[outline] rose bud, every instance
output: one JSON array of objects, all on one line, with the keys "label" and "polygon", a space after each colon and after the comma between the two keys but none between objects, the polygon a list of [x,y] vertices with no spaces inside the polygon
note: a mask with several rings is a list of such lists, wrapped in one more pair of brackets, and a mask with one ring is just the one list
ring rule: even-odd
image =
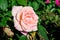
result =
[{"label": "rose bud", "polygon": [[11,37],[15,34],[10,30],[12,29],[5,27],[4,29],[3,27],[3,31],[9,36]]}]

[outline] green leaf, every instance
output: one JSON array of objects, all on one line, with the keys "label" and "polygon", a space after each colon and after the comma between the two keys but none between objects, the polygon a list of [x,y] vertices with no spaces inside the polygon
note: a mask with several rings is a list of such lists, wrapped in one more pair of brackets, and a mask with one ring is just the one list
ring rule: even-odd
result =
[{"label": "green leaf", "polygon": [[44,4],[43,0],[37,0],[38,3],[44,5],[45,7],[45,2]]},{"label": "green leaf", "polygon": [[17,5],[16,0],[12,0],[12,6]]},{"label": "green leaf", "polygon": [[4,16],[8,16],[11,17],[12,15],[11,11],[8,11],[8,12],[4,14]]},{"label": "green leaf", "polygon": [[55,8],[53,8],[52,7],[51,12],[54,12],[55,10]]},{"label": "green leaf", "polygon": [[38,10],[39,6],[39,4],[38,3],[34,1],[32,4],[32,7],[35,9],[33,10]]},{"label": "green leaf", "polygon": [[47,36],[47,32],[45,28],[43,26],[39,25],[38,28],[38,32],[45,40],[49,40]]},{"label": "green leaf", "polygon": [[21,35],[16,34],[19,40],[28,40],[26,36],[25,35],[19,36]]},{"label": "green leaf", "polygon": [[45,21],[45,24],[48,24],[49,22],[49,20]]},{"label": "green leaf", "polygon": [[9,17],[5,17],[1,19],[0,26],[4,27],[5,26],[7,25],[7,20],[9,20]]},{"label": "green leaf", "polygon": [[5,10],[7,9],[8,5],[7,0],[0,0],[0,9]]},{"label": "green leaf", "polygon": [[57,14],[55,17],[55,21],[58,21],[59,17]]},{"label": "green leaf", "polygon": [[30,2],[28,2],[28,6],[32,6],[32,3]]},{"label": "green leaf", "polygon": [[0,17],[4,17],[1,13],[0,16]]},{"label": "green leaf", "polygon": [[19,40],[28,40],[26,36],[22,35]]},{"label": "green leaf", "polygon": [[23,5],[27,5],[27,0],[17,0],[18,4]]},{"label": "green leaf", "polygon": [[39,17],[41,14],[41,12],[40,11],[36,11],[36,13]]},{"label": "green leaf", "polygon": [[57,9],[57,10],[59,13],[60,15],[60,9]]},{"label": "green leaf", "polygon": [[37,0],[38,3],[42,3],[40,2],[44,0]]}]

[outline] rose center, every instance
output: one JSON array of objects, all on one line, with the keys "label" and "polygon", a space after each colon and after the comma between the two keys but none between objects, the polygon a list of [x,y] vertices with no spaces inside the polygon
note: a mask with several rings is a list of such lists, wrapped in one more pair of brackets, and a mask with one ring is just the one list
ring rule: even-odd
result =
[{"label": "rose center", "polygon": [[34,21],[31,15],[29,15],[24,18],[26,19],[24,19],[26,24],[28,25],[29,24],[33,24],[34,22]]}]

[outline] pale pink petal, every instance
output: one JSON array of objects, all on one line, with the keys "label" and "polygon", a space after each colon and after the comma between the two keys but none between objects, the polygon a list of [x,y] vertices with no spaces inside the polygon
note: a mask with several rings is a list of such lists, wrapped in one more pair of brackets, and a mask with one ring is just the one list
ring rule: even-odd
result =
[{"label": "pale pink petal", "polygon": [[21,27],[21,26],[18,21],[14,18],[14,27],[19,31],[23,31]]},{"label": "pale pink petal", "polygon": [[34,15],[33,16],[35,21],[37,22],[38,18],[38,17],[34,11]]},{"label": "pale pink petal", "polygon": [[27,25],[22,21],[21,22],[22,27],[23,25],[23,30],[27,32],[31,32],[32,31],[32,27]]},{"label": "pale pink petal", "polygon": [[27,11],[31,10],[31,12],[33,8],[29,6],[25,6],[25,8],[24,6],[22,10],[24,11],[22,12]]},{"label": "pale pink petal", "polygon": [[32,27],[33,31],[37,31],[38,29],[37,30],[37,25],[33,26]]},{"label": "pale pink petal", "polygon": [[21,10],[17,15],[17,20],[20,21],[21,19],[20,18],[22,14]]},{"label": "pale pink petal", "polygon": [[31,13],[31,10],[33,14],[33,8],[28,6],[27,6],[22,9],[23,13],[23,18],[22,19],[26,18],[25,17],[25,14],[30,13]]},{"label": "pale pink petal", "polygon": [[24,32],[22,31],[20,32],[26,36],[28,33],[29,32]]},{"label": "pale pink petal", "polygon": [[12,11],[12,15],[14,16],[20,11],[22,11],[20,10],[24,7],[20,6],[13,6]]},{"label": "pale pink petal", "polygon": [[37,23],[38,17],[34,11],[32,7],[25,7],[21,10],[23,10],[23,14],[22,18],[24,21],[27,14],[28,16],[29,14],[34,17],[31,19],[34,19],[35,23],[33,24]]}]

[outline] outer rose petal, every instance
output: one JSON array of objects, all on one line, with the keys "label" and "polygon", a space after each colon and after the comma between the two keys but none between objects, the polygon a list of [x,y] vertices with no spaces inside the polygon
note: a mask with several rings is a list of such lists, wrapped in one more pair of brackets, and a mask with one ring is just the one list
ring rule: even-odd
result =
[{"label": "outer rose petal", "polygon": [[23,31],[21,27],[21,26],[18,21],[14,18],[14,27],[19,31]]},{"label": "outer rose petal", "polygon": [[33,15],[36,25],[38,21],[38,17],[35,13],[34,11],[34,17]]},{"label": "outer rose petal", "polygon": [[[20,12],[23,7],[21,6],[13,6],[12,10],[12,14],[14,18],[14,24],[15,28],[19,31],[22,31],[22,29],[19,23],[16,19],[17,16],[16,15],[21,13],[17,13]],[[19,18],[19,17],[18,16],[18,18]]]},{"label": "outer rose petal", "polygon": [[12,15],[15,16],[16,16],[17,12],[20,12],[23,7],[21,6],[13,6],[12,11]]},{"label": "outer rose petal", "polygon": [[21,31],[22,34],[27,35],[28,33],[29,32],[25,32]]},{"label": "outer rose petal", "polygon": [[22,16],[21,17],[22,13],[21,11],[17,13],[19,14],[15,15],[18,17],[16,17],[18,21],[21,21],[21,19],[20,19]]},{"label": "outer rose petal", "polygon": [[36,25],[32,27],[33,31],[39,30],[37,28],[37,25]]},{"label": "outer rose petal", "polygon": [[[23,29],[23,28],[15,18],[14,19],[14,25],[16,29],[22,33],[22,34],[27,35],[28,32],[24,32]],[[21,27],[22,27],[22,28],[21,29]]]}]

